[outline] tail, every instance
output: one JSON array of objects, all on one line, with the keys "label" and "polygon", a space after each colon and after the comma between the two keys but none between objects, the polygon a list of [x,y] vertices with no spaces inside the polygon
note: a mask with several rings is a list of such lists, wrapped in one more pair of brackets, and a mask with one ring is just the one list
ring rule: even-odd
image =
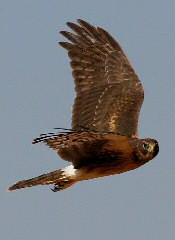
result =
[{"label": "tail", "polygon": [[74,179],[72,179],[64,174],[64,169],[60,169],[49,173],[41,175],[37,177],[32,178],[27,180],[24,180],[20,181],[13,185],[8,188],[8,191],[11,191],[23,188],[35,186],[40,185],[44,185],[55,184],[53,189],[52,189],[54,192],[59,191],[65,189],[69,187],[76,182]]}]

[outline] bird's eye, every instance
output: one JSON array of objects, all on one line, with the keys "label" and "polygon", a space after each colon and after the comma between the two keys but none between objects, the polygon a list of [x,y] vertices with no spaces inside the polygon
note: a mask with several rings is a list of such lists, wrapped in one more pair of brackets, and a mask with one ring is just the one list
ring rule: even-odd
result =
[{"label": "bird's eye", "polygon": [[142,145],[145,150],[148,150],[149,148],[149,144],[147,143],[143,143],[143,145]]}]

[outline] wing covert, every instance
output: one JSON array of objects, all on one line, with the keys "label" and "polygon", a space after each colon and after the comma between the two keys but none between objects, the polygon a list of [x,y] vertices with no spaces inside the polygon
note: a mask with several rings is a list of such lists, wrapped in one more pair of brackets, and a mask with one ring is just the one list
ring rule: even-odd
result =
[{"label": "wing covert", "polygon": [[140,109],[143,101],[143,89],[141,83],[131,65],[124,52],[120,46],[110,34],[101,28],[96,28],[82,20],[78,19],[79,25],[70,22],[66,24],[75,32],[71,33],[66,31],[59,32],[71,42],[60,42],[59,44],[67,50],[69,55],[71,68],[73,69],[72,73],[74,78],[75,84],[76,97],[74,102],[72,114],[72,128],[75,130],[81,130],[84,128],[95,131],[104,132],[117,132],[117,133],[129,136],[137,136],[137,128]]},{"label": "wing covert", "polygon": [[77,168],[97,162],[102,164],[103,160],[107,162],[110,161],[110,153],[117,153],[119,159],[125,152],[127,156],[127,154],[132,152],[131,146],[129,142],[129,137],[112,133],[108,134],[104,133],[100,134],[96,132],[84,131],[71,131],[73,132],[55,133],[41,134],[39,137],[34,139],[32,143],[34,144],[36,143],[43,142],[47,145],[52,149],[56,151],[59,156],[64,160],[72,163]]}]

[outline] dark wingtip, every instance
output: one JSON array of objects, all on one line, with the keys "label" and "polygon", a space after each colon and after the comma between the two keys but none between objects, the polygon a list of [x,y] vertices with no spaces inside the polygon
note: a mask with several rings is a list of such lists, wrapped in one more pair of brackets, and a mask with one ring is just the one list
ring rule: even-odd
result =
[{"label": "dark wingtip", "polygon": [[78,23],[83,22],[83,20],[79,18],[77,20]]},{"label": "dark wingtip", "polygon": [[63,35],[63,37],[66,31],[62,30],[58,32]]},{"label": "dark wingtip", "polygon": [[58,42],[59,45],[64,48],[68,50],[71,50],[72,48],[72,44],[68,42],[60,42],[62,41]]},{"label": "dark wingtip", "polygon": [[[39,137],[32,140],[32,144],[35,144],[41,142],[45,140],[45,139],[44,135],[43,137]],[[46,137],[47,139],[47,136]]]},{"label": "dark wingtip", "polygon": [[77,22],[82,26],[87,25],[91,25],[89,23],[81,19],[77,19]]},{"label": "dark wingtip", "polygon": [[7,190],[7,192],[11,192],[11,191],[19,189],[16,187],[16,184],[9,186]]},{"label": "dark wingtip", "polygon": [[12,186],[8,187],[7,192],[9,192],[13,191],[12,187],[10,187]]},{"label": "dark wingtip", "polygon": [[58,41],[60,42],[57,43],[61,46],[66,42],[64,42]]},{"label": "dark wingtip", "polygon": [[36,139],[33,139],[32,142],[32,144],[36,144],[37,143]]},{"label": "dark wingtip", "polygon": [[75,24],[71,22],[66,22],[66,24],[69,28],[70,27]]},{"label": "dark wingtip", "polygon": [[81,26],[85,26],[94,27],[95,28],[93,25],[86,21],[81,19],[77,19],[77,21]]}]

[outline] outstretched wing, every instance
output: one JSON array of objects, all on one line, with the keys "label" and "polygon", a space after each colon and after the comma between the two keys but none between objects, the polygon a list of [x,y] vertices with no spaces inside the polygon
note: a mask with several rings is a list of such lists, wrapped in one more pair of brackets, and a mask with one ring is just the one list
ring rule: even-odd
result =
[{"label": "outstretched wing", "polygon": [[67,24],[76,34],[65,31],[59,32],[73,43],[63,42],[58,43],[66,49],[71,60],[70,64],[73,70],[73,76],[75,80],[75,86],[76,96],[73,107],[72,120],[72,127],[74,130],[87,129],[102,132],[115,132],[129,136],[137,136],[137,128],[140,109],[143,101],[143,89],[141,83],[121,47],[108,32],[101,28],[96,28],[84,21],[79,19],[78,22],[80,25],[68,22]]},{"label": "outstretched wing", "polygon": [[97,153],[101,150],[103,146],[107,141],[98,134],[87,132],[67,132],[69,133],[59,134],[47,134],[37,138],[33,140],[33,143],[43,142],[51,148],[56,151],[59,156],[64,160],[71,162],[76,166],[80,164],[87,161],[90,162],[93,156],[93,161]]},{"label": "outstretched wing", "polygon": [[83,167],[81,166],[90,164],[98,161],[102,164],[102,157],[106,162],[110,161],[110,155],[106,152],[114,151],[117,155],[118,159],[123,158],[123,153],[131,150],[128,137],[116,134],[100,134],[92,132],[79,132],[69,132],[62,134],[58,133],[58,134],[51,133],[42,135],[39,137],[33,140],[33,143],[43,142],[51,148],[57,152],[57,153],[62,159],[73,163],[76,168]]}]

